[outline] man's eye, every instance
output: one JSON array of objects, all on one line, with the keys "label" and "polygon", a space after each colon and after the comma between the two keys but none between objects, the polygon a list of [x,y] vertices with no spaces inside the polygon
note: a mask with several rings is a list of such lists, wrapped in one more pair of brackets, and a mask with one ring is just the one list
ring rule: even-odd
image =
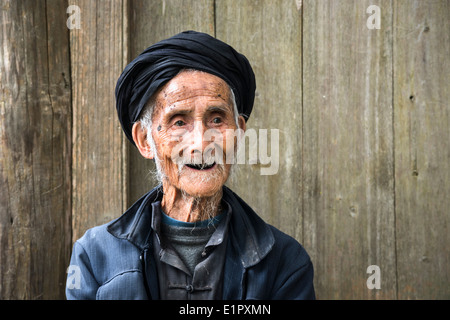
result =
[{"label": "man's eye", "polygon": [[182,121],[182,120],[178,120],[173,124],[176,126],[182,126],[186,124]]},{"label": "man's eye", "polygon": [[218,117],[217,117],[213,119],[213,123],[216,124],[222,123],[222,119]]}]

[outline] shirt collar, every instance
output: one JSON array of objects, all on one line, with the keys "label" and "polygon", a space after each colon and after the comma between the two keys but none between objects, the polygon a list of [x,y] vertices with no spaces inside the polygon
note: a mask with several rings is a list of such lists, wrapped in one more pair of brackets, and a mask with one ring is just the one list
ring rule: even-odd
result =
[{"label": "shirt collar", "polygon": [[[229,223],[232,212],[231,206],[227,202],[222,200],[223,213],[221,213],[220,222],[216,223],[214,227],[218,228],[214,232],[206,245],[206,248],[213,246],[216,246],[222,243],[226,235],[227,228]],[[151,203],[152,212],[151,223],[151,228],[157,235],[159,239],[161,236],[161,223],[163,223],[165,214],[162,212],[160,199]],[[195,225],[190,223],[181,226],[190,226],[207,227],[209,223],[214,223],[209,221],[210,219],[201,222]]]}]

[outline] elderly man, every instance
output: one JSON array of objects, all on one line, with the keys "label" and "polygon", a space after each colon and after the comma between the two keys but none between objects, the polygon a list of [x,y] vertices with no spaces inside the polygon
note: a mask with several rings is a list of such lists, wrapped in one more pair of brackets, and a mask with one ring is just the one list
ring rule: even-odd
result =
[{"label": "elderly man", "polygon": [[247,59],[228,45],[204,33],[188,31],[162,41],[148,48],[127,66],[118,81],[116,91],[118,115],[124,132],[145,159],[155,159],[160,185],[146,194],[117,219],[105,225],[90,229],[75,243],[70,264],[74,273],[69,273],[66,294],[69,299],[314,299],[313,268],[309,256],[297,241],[264,222],[245,202],[224,185],[230,175],[236,150],[237,130],[244,130],[254,102],[255,82],[253,71]]}]

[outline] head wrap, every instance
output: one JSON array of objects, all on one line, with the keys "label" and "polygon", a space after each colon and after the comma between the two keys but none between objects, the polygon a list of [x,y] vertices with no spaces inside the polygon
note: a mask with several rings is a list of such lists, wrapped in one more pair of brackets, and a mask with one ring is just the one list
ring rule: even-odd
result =
[{"label": "head wrap", "polygon": [[120,122],[127,137],[133,144],[132,133],[132,127],[134,122],[138,121],[142,111],[150,98],[160,87],[172,79],[183,69],[195,69],[215,75],[223,79],[231,88],[235,95],[238,112],[244,115],[245,121],[249,117],[253,107],[256,87],[254,73],[246,57],[227,44],[207,34],[193,31],[185,31],[165,40],[159,42],[149,47],[127,65],[117,82],[115,93],[116,97],[116,106]]}]

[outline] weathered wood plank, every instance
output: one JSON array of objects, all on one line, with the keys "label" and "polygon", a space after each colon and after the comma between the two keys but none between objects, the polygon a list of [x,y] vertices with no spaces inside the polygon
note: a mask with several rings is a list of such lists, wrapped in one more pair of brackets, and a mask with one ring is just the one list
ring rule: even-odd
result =
[{"label": "weathered wood plank", "polygon": [[449,247],[450,203],[450,89],[449,81],[450,67],[450,3],[446,1],[394,1],[395,23],[394,53],[395,158],[396,162],[395,173],[396,217],[398,280],[398,299],[450,299],[450,251]]},{"label": "weathered wood plank", "polygon": [[73,240],[77,239],[90,227],[101,224],[120,216],[126,205],[126,175],[124,139],[116,113],[114,93],[116,82],[123,69],[127,51],[126,42],[124,38],[127,9],[126,1],[98,1],[80,0],[70,2],[80,8],[81,28],[71,30],[70,35],[73,93],[73,187]]},{"label": "weathered wood plank", "polygon": [[[394,210],[394,171],[392,117],[392,25],[390,1],[303,1],[303,124],[304,238],[315,265],[315,283],[318,297],[322,299],[367,299],[396,297]],[[365,11],[372,3],[381,7],[381,29],[369,30],[365,24],[369,16]],[[366,271],[369,265],[379,265],[381,272],[381,289],[369,290],[365,283],[369,275]]]},{"label": "weathered wood plank", "polygon": [[0,45],[0,151],[0,299],[56,299],[64,297],[65,271],[69,257],[71,244],[70,218],[71,214],[71,181],[70,177],[71,157],[71,117],[68,32],[65,23],[67,2],[63,1],[3,1],[1,6]]},{"label": "weathered wood plank", "polygon": [[[228,43],[248,58],[255,72],[257,89],[254,108],[247,125],[248,131],[255,130],[258,137],[256,150],[260,150],[264,139],[267,138],[268,154],[271,164],[263,164],[259,153],[252,157],[248,148],[251,141],[247,141],[246,164],[238,164],[236,174],[228,184],[238,194],[259,214],[268,222],[302,241],[301,164],[302,121],[301,50],[301,12],[294,1],[255,1],[217,1],[216,6],[216,34],[218,38]],[[278,150],[271,149],[272,140],[277,142]],[[275,134],[271,129],[279,130],[279,140]],[[258,129],[268,129],[266,136]],[[251,164],[250,159],[258,159],[257,164]],[[260,170],[265,168],[266,172]]]},{"label": "weathered wood plank", "polygon": [[[187,0],[153,1],[135,0],[131,2],[131,9],[130,34],[132,35],[130,39],[130,61],[149,46],[161,40],[186,30],[194,30],[214,35],[214,4],[213,0]],[[143,158],[135,147],[129,144],[129,198],[128,205],[130,205],[157,184],[152,173],[155,169],[154,162]]]}]

